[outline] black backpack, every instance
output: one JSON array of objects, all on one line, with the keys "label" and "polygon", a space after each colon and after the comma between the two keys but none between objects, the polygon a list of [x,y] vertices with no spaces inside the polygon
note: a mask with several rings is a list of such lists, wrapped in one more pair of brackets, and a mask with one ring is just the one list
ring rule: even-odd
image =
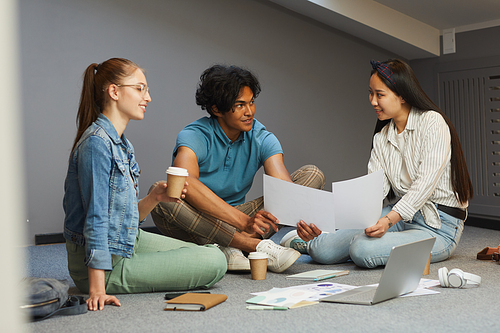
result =
[{"label": "black backpack", "polygon": [[37,321],[45,319],[55,314],[62,315],[72,315],[87,313],[87,304],[82,296],[68,296],[69,284],[67,280],[59,280],[48,278],[40,278],[30,277],[22,280],[22,290],[26,290],[26,304],[20,307],[28,312],[33,321]]}]

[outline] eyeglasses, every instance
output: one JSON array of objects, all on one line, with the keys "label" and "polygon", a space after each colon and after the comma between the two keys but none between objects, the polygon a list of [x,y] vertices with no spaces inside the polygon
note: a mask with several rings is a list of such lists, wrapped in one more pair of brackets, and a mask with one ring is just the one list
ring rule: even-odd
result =
[{"label": "eyeglasses", "polygon": [[116,86],[121,87],[132,87],[138,90],[143,95],[141,96],[145,96],[147,92],[148,94],[150,93],[150,89],[147,85],[141,84],[135,84],[127,85],[115,84]]}]

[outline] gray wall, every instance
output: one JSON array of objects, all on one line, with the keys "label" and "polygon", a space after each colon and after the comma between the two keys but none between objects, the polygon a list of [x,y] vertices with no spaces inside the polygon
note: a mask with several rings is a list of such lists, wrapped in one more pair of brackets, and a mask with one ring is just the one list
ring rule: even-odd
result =
[{"label": "gray wall", "polygon": [[439,95],[437,83],[439,72],[494,66],[500,65],[500,45],[499,41],[500,31],[500,27],[489,28],[459,33],[455,35],[456,43],[456,53],[442,55],[439,57],[410,61],[411,66],[418,75],[421,86],[427,93],[437,104]]},{"label": "gray wall", "polygon": [[[438,81],[439,75],[448,72],[458,72],[464,70],[487,68],[500,66],[500,43],[498,43],[500,32],[500,26],[484,29],[459,33],[456,34],[456,53],[443,55],[439,57],[412,61],[411,64],[416,73],[418,73],[420,82],[423,88],[434,101],[439,105],[439,92]],[[494,214],[495,209],[492,207],[498,207],[499,199],[491,195],[484,195],[475,188],[476,195],[470,202],[470,217],[466,224],[494,229],[500,229],[499,216]],[[462,139],[462,145],[465,155],[468,156],[467,149],[471,149],[469,153],[478,148],[474,142],[467,142]],[[469,162],[469,172],[474,172],[476,165]],[[482,179],[487,183],[496,182],[493,178],[487,177]],[[477,138],[478,142],[482,142],[478,136]],[[456,126],[459,131],[460,134],[460,126]],[[470,131],[466,135],[471,135]],[[472,177],[473,180],[478,178]]]},{"label": "gray wall", "polygon": [[[147,70],[148,83],[152,91],[152,100],[143,121],[130,123],[125,134],[134,144],[141,169],[141,197],[145,195],[150,184],[165,177],[165,169],[171,162],[171,153],[177,133],[187,124],[205,114],[194,103],[194,92],[201,72],[214,63],[237,64],[253,70],[259,77],[263,90],[257,101],[257,118],[279,137],[285,152],[285,163],[290,172],[307,163],[316,164],[326,173],[328,191],[330,182],[365,175],[375,118],[368,100],[369,59],[384,60],[395,55],[341,32],[329,28],[263,0],[107,0],[20,0],[22,86],[27,182],[28,241],[32,242],[35,234],[62,233],[64,215],[62,208],[63,189],[68,157],[76,131],[75,122],[83,71],[91,62],[101,62],[111,57],[123,57],[131,59]],[[262,181],[259,174],[248,200],[261,195]],[[145,225],[153,225],[149,217]]]}]

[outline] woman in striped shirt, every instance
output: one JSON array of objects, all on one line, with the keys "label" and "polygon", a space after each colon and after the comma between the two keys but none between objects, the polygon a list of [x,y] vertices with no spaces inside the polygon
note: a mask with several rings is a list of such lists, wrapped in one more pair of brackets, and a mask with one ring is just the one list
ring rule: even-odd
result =
[{"label": "woman in striped shirt", "polygon": [[468,202],[473,197],[473,190],[462,149],[455,129],[448,118],[428,97],[422,89],[409,65],[398,59],[382,62],[373,61],[370,81],[369,98],[378,118],[368,168],[369,173],[380,170],[384,172],[384,196],[392,202],[383,208],[381,218],[372,226],[363,230],[345,229],[332,233],[322,233],[314,224],[308,225],[302,221],[297,226],[297,230],[289,233],[280,242],[308,254],[317,262],[328,264],[344,262],[350,259],[358,266],[370,268],[386,264],[392,247],[431,237],[437,237],[431,253],[431,262],[441,261],[450,257],[459,242],[466,217]]}]

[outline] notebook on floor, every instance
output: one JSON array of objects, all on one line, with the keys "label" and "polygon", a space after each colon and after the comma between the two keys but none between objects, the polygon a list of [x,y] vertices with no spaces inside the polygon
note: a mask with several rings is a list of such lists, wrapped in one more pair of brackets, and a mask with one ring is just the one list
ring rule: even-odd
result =
[{"label": "notebook on floor", "polygon": [[417,287],[422,276],[430,254],[435,241],[435,237],[419,241],[393,247],[379,283],[378,286],[364,286],[323,298],[319,300],[325,302],[346,303],[355,304],[372,305],[414,291]]}]

